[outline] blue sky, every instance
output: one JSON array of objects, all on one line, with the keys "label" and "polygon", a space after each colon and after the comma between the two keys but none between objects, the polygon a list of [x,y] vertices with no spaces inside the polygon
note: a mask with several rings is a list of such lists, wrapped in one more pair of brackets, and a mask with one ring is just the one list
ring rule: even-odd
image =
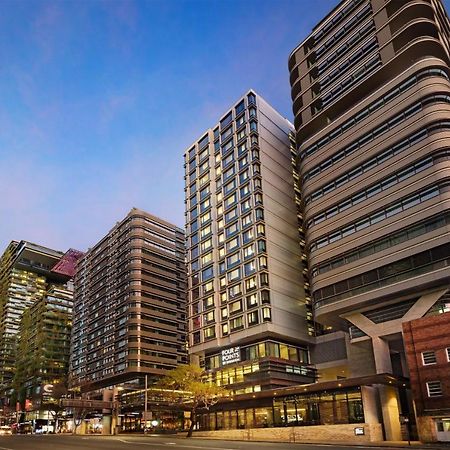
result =
[{"label": "blue sky", "polygon": [[72,247],[84,250],[93,245],[135,205],[180,226],[184,226],[183,155],[185,149],[249,88],[253,88],[286,117],[292,118],[287,65],[288,54],[339,0],[162,0],[54,1],[2,0],[0,19],[0,192],[0,248],[4,248],[11,239],[24,239],[61,250]]}]

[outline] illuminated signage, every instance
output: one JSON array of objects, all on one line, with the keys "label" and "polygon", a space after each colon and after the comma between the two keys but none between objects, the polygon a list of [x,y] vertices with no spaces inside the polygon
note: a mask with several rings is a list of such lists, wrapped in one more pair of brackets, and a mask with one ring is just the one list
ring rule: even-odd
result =
[{"label": "illuminated signage", "polygon": [[241,360],[240,351],[240,347],[232,347],[221,351],[222,363],[222,365],[232,364],[233,363],[240,362]]}]

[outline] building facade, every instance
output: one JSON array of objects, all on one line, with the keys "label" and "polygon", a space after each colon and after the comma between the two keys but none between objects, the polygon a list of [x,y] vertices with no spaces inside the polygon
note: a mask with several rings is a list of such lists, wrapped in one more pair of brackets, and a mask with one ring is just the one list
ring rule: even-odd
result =
[{"label": "building facade", "polygon": [[[420,440],[425,442],[440,441],[450,441],[450,311],[445,313],[422,318],[403,323],[403,331],[412,390],[414,398],[418,429]],[[450,298],[448,304],[450,308]]]},{"label": "building facade", "polygon": [[[297,161],[302,192],[302,208],[309,265],[314,317],[327,331],[340,330],[339,345],[344,351],[337,371],[333,364],[333,356],[319,350],[319,374],[326,377],[332,372],[351,377],[385,373],[408,377],[402,334],[402,322],[421,317],[441,307],[449,290],[450,272],[449,220],[450,208],[450,160],[446,142],[449,132],[449,22],[442,3],[437,0],[344,0],[336,7],[290,55],[289,66],[297,144]],[[411,403],[406,392],[381,385],[379,391],[385,439],[402,438],[399,416],[411,413]],[[317,337],[318,348],[329,346],[333,337]]]},{"label": "building facade", "polygon": [[93,393],[130,383],[136,388],[144,386],[144,377],[150,383],[181,363],[186,362],[185,291],[184,234],[182,230],[167,222],[143,211],[133,208],[125,218],[114,226],[112,230],[79,260],[75,282],[74,314],[70,368],[70,382],[72,387],[79,387],[83,393]]},{"label": "building facade", "polygon": [[189,350],[192,358],[199,360],[208,372],[210,382],[225,386],[237,395],[314,380],[314,372],[309,363],[308,343],[312,340],[311,316],[307,281],[303,274],[304,259],[299,242],[299,228],[295,200],[294,179],[291,167],[292,125],[253,91],[250,91],[226,112],[215,126],[205,132],[185,153],[186,209],[188,284]]},{"label": "building facade", "polygon": [[66,270],[62,273],[57,266],[67,260],[67,253],[81,255],[74,250],[64,253],[25,241],[12,241],[4,253],[0,261],[0,376],[4,414],[16,416],[16,411],[35,410],[43,410],[44,386],[51,384],[64,384],[67,379],[72,311],[73,289],[71,278],[73,274],[73,264],[66,265]]}]

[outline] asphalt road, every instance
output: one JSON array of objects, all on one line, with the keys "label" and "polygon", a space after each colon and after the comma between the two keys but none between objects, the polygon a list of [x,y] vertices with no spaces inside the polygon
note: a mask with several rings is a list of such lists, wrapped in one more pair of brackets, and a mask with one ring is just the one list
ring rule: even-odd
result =
[{"label": "asphalt road", "polygon": [[61,435],[15,435],[0,437],[0,450],[76,450],[80,449],[87,450],[135,450],[139,449],[158,450],[167,450],[171,449],[188,450],[202,449],[207,450],[285,450],[294,448],[300,450],[326,450],[369,449],[381,448],[387,450],[391,447],[366,447],[362,445],[354,446],[314,444],[274,443],[228,441],[186,438],[173,436],[132,436],[128,435],[112,436],[83,436]]}]

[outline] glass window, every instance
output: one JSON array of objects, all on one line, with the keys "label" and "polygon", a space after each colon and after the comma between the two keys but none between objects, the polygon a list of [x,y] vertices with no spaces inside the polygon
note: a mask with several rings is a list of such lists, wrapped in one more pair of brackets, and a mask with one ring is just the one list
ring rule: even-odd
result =
[{"label": "glass window", "polygon": [[231,331],[232,331],[243,328],[243,317],[241,316],[235,318],[230,320],[230,327]]},{"label": "glass window", "polygon": [[247,184],[242,187],[241,186],[240,192],[240,196],[242,200],[246,195],[250,194],[250,184]]},{"label": "glass window", "polygon": [[238,132],[237,135],[237,141],[238,143],[241,139],[245,138],[246,134],[246,131],[244,127],[243,129]]},{"label": "glass window", "polygon": [[201,243],[201,247],[202,251],[204,251],[209,250],[212,246],[212,238],[210,238]]},{"label": "glass window", "polygon": [[232,177],[235,173],[235,167],[234,165],[231,167],[223,173],[223,180],[225,181]]},{"label": "glass window", "polygon": [[221,259],[225,257],[225,249],[226,248],[222,247],[220,248],[219,249],[219,259]]},{"label": "glass window", "polygon": [[236,115],[239,115],[243,110],[244,112],[245,106],[244,100],[243,99],[236,107],[235,110]]},{"label": "glass window", "polygon": [[198,246],[191,248],[191,259],[193,259],[197,258],[199,254],[199,250]]},{"label": "glass window", "polygon": [[247,308],[250,308],[255,306],[258,304],[257,295],[258,294],[254,293],[246,297]]},{"label": "glass window", "polygon": [[245,117],[244,115],[242,116],[236,120],[236,128],[238,128],[242,126],[245,122]]},{"label": "glass window", "polygon": [[227,258],[227,264],[228,268],[230,268],[240,263],[240,261],[239,252],[236,253],[228,257]]},{"label": "glass window", "polygon": [[269,281],[268,274],[264,272],[260,274],[260,282],[261,286],[267,286],[269,285]]},{"label": "glass window", "polygon": [[193,234],[192,234],[190,238],[191,244],[191,246],[198,244],[199,239],[198,232]]},{"label": "glass window", "polygon": [[252,224],[252,217],[251,213],[247,214],[247,215],[242,217],[242,227],[244,228]]},{"label": "glass window", "polygon": [[256,109],[254,107],[250,107],[249,110],[249,116],[252,117],[256,117]]},{"label": "glass window", "polygon": [[254,311],[249,313],[248,312],[247,317],[248,325],[254,325],[259,323],[258,311]]},{"label": "glass window", "polygon": [[247,150],[247,146],[245,141],[238,146],[238,157],[239,157],[244,154]]},{"label": "glass window", "polygon": [[262,308],[262,313],[263,321],[271,321],[271,312],[270,308],[266,307]]},{"label": "glass window", "polygon": [[240,268],[239,268],[232,270],[233,271],[227,273],[227,277],[229,282],[231,282],[237,280],[241,278]]},{"label": "glass window", "polygon": [[223,233],[219,233],[218,238],[218,243],[221,244],[224,242],[224,233],[222,232]]},{"label": "glass window", "polygon": [[205,294],[213,290],[213,281],[209,281],[204,285],[203,286],[203,293]]},{"label": "glass window", "polygon": [[219,274],[223,274],[226,270],[226,267],[225,262],[221,262],[219,265]]},{"label": "glass window", "polygon": [[264,213],[262,209],[260,208],[256,208],[256,220],[263,220],[264,218]]},{"label": "glass window", "polygon": [[248,154],[243,157],[243,158],[239,160],[238,164],[239,170],[243,169],[247,164],[248,166],[249,160],[249,156]]},{"label": "glass window", "polygon": [[[203,300],[203,310],[205,310],[213,306],[214,306],[214,298],[211,294],[211,296],[209,296]],[[199,310],[198,312],[200,312]]]},{"label": "glass window", "polygon": [[233,179],[231,182],[227,183],[224,187],[224,195],[226,195],[236,188],[236,179]]},{"label": "glass window", "polygon": [[222,320],[228,318],[228,309],[226,307],[221,309],[221,316]]},{"label": "glass window", "polygon": [[249,169],[244,170],[239,176],[239,178],[240,184],[243,184],[249,179],[250,175]]},{"label": "glass window", "polygon": [[205,324],[206,323],[210,323],[215,321],[214,313],[213,309],[212,311],[210,311],[206,314],[203,316]]},{"label": "glass window", "polygon": [[202,200],[206,198],[209,194],[210,193],[210,189],[208,185],[207,187],[206,187],[200,191],[200,199]]},{"label": "glass window", "polygon": [[259,256],[258,261],[259,259],[259,267],[260,269],[264,269],[268,267],[267,258],[266,256]]},{"label": "glass window", "polygon": [[199,261],[197,260],[193,261],[192,260],[191,267],[191,271],[194,272],[198,270],[199,270]]},{"label": "glass window", "polygon": [[209,224],[204,227],[202,227],[201,232],[201,238],[203,238],[211,234],[211,224]]},{"label": "glass window", "polygon": [[243,250],[244,259],[247,259],[253,257],[254,253],[255,255],[254,244],[251,245],[246,247]]},{"label": "glass window", "polygon": [[196,148],[194,147],[190,149],[189,152],[189,160],[193,159],[195,156],[196,152]]},{"label": "glass window", "polygon": [[235,249],[239,246],[239,238],[238,236],[234,238],[227,242],[226,246],[227,248],[227,252],[233,251]]},{"label": "glass window", "polygon": [[235,154],[231,153],[229,155],[225,157],[222,161],[222,167],[225,168],[231,163],[234,161],[234,155]]},{"label": "glass window", "polygon": [[202,225],[211,220],[211,213],[210,211],[204,214],[200,217],[200,222]]},{"label": "glass window", "polygon": [[[241,209],[242,213],[244,213],[250,210],[252,205],[251,204],[251,199],[249,198],[247,199],[241,203]],[[258,209],[257,208],[256,212],[257,210],[257,214],[258,213]],[[258,219],[258,216],[257,217]]]},{"label": "glass window", "polygon": [[251,277],[245,281],[246,289],[247,292],[252,291],[250,290],[256,289],[257,286],[256,277]]},{"label": "glass window", "polygon": [[229,298],[232,299],[242,293],[241,283],[229,288],[228,291]]},{"label": "glass window", "polygon": [[203,212],[210,207],[210,198],[205,199],[200,205],[200,211]]},{"label": "glass window", "polygon": [[238,232],[239,231],[238,222],[236,222],[225,229],[225,233],[227,238],[232,236]]},{"label": "glass window", "polygon": [[237,212],[237,207],[235,207],[225,214],[225,223],[229,223],[230,222],[236,218],[238,213]]},{"label": "glass window", "polygon": [[229,330],[228,323],[225,323],[221,325],[222,331],[222,336],[225,336],[229,334]]},{"label": "glass window", "polygon": [[203,266],[207,264],[212,261],[213,252],[209,252],[207,253],[201,257],[201,261]]},{"label": "glass window", "polygon": [[248,276],[256,272],[256,263],[255,261],[251,261],[251,262],[245,264],[244,267],[244,276]]},{"label": "glass window", "polygon": [[210,176],[209,172],[199,178],[199,185],[201,186],[205,184],[210,181]]},{"label": "glass window", "polygon": [[252,229],[245,231],[243,234],[243,242],[244,244],[249,242],[254,239],[254,234],[253,229]]},{"label": "glass window", "polygon": [[237,202],[237,197],[236,193],[235,193],[231,195],[224,200],[225,208],[226,209],[228,208]]},{"label": "glass window", "polygon": [[240,300],[230,303],[229,308],[230,314],[234,314],[234,313],[242,311],[242,300]]},{"label": "glass window", "polygon": [[213,326],[209,327],[204,329],[204,338],[207,339],[211,339],[215,337],[215,327]]}]

